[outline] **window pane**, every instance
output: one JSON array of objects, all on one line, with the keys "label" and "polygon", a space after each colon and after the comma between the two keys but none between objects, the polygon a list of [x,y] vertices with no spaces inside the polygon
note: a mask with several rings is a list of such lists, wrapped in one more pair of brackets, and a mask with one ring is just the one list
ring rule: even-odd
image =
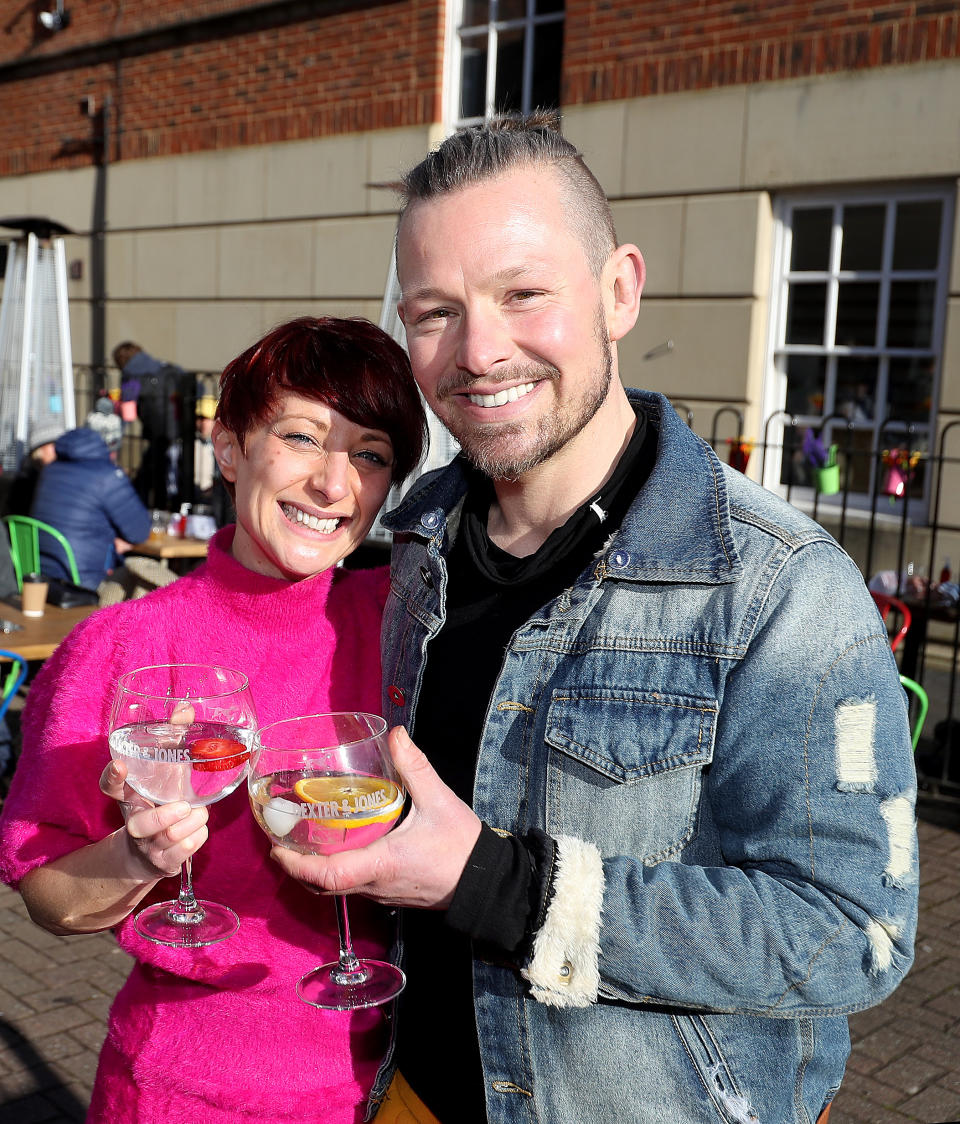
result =
[{"label": "window pane", "polygon": [[801,209],[793,211],[792,230],[791,271],[823,271],[828,270],[833,213],[832,208],[817,208],[815,209]]},{"label": "window pane", "polygon": [[893,268],[898,270],[915,269],[937,269],[942,215],[942,203],[939,199],[897,204],[894,245]]},{"label": "window pane", "polygon": [[844,415],[852,423],[871,423],[875,418],[875,411],[878,361],[876,357],[866,358],[843,356],[838,358],[835,397],[835,411]]},{"label": "window pane", "polygon": [[525,33],[522,27],[501,33],[498,37],[494,107],[496,111],[521,111],[524,37]]},{"label": "window pane", "polygon": [[502,21],[510,20],[525,19],[527,14],[527,9],[526,0],[499,0],[497,8],[497,20]]},{"label": "window pane", "polygon": [[882,265],[883,235],[886,207],[882,204],[863,206],[846,206],[843,211],[843,223],[841,265],[841,270],[879,270]]},{"label": "window pane", "polygon": [[821,415],[823,411],[826,362],[825,356],[791,355],[786,358],[787,386],[785,408],[788,414],[802,416]]},{"label": "window pane", "polygon": [[463,0],[461,27],[471,27],[488,23],[490,18],[489,13],[489,0]]},{"label": "window pane", "polygon": [[913,282],[909,280],[891,283],[887,343],[888,347],[927,348],[932,347],[933,317],[933,306],[936,288],[933,281]]},{"label": "window pane", "polygon": [[880,289],[879,282],[848,282],[839,284],[835,343],[840,346],[853,347],[873,347],[876,343],[878,306]]},{"label": "window pane", "polygon": [[485,93],[487,60],[486,35],[482,39],[472,40],[473,45],[466,41],[462,44],[461,59],[461,103],[460,114],[461,118],[482,117],[485,112]]},{"label": "window pane", "polygon": [[827,286],[823,283],[801,285],[795,283],[790,286],[787,311],[786,344],[824,344],[825,305]]},{"label": "window pane", "polygon": [[534,51],[531,93],[531,105],[527,109],[559,107],[560,101],[560,85],[563,39],[563,25],[560,21],[538,26],[533,29],[534,39]]},{"label": "window pane", "polygon": [[892,420],[926,424],[929,419],[933,386],[934,360],[930,357],[918,358],[895,358],[890,360],[888,382],[889,416]]},{"label": "window pane", "polygon": [[535,7],[534,9],[536,14],[544,14],[564,11],[564,0],[535,0]]}]

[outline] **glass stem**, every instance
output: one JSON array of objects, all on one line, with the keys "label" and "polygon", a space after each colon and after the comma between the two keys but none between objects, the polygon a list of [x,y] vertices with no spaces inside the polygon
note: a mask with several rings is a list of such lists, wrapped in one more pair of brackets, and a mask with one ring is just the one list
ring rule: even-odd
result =
[{"label": "glass stem", "polygon": [[187,858],[181,866],[180,877],[180,889],[177,901],[170,909],[170,917],[178,923],[193,923],[201,921],[205,913],[194,895],[192,876],[192,856]]},{"label": "glass stem", "polygon": [[342,986],[349,986],[361,983],[367,978],[367,972],[355,955],[352,944],[349,921],[346,895],[336,894],[335,900],[340,949],[338,965],[330,975],[334,982]]}]

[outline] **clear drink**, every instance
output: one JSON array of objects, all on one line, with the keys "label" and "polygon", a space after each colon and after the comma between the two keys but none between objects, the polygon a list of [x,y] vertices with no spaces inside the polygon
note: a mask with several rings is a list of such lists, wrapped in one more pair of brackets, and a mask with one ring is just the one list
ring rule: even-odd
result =
[{"label": "clear drink", "polygon": [[307,854],[331,854],[368,845],[391,830],[403,809],[404,792],[395,782],[383,777],[361,774],[333,775],[301,770],[276,773],[250,780],[251,807],[258,824],[274,843]]},{"label": "clear drink", "polygon": [[155,804],[164,804],[184,799],[194,806],[205,806],[222,798],[237,788],[247,775],[249,757],[255,736],[255,729],[208,721],[183,724],[162,721],[139,723],[118,727],[109,736],[110,755],[127,765],[127,783],[138,793]]}]

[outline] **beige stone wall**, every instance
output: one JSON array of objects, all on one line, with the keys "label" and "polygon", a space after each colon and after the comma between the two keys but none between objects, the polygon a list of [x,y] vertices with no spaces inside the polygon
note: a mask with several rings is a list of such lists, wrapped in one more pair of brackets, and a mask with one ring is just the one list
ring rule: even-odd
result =
[{"label": "beige stone wall", "polygon": [[[955,106],[960,105],[960,65],[937,63],[574,107],[565,116],[565,133],[582,148],[613,202],[620,237],[642,247],[649,273],[639,323],[620,347],[625,382],[666,390],[676,399],[689,401],[697,430],[709,433],[711,416],[724,403],[742,411],[747,435],[759,432],[768,325],[773,199],[782,190],[936,178],[950,183],[960,175]],[[361,314],[378,319],[390,255],[395,203],[393,193],[370,185],[394,180],[437,139],[437,127],[404,129],[119,163],[107,169],[106,342],[132,337],[157,354],[193,368],[216,369],[270,326],[297,313]],[[78,363],[90,359],[90,230],[96,181],[93,169],[0,179],[0,214],[50,214],[78,232],[67,240],[67,259],[83,262],[84,280],[70,283],[74,354]],[[955,236],[941,401],[944,409],[960,411],[960,232]],[[646,362],[642,357],[670,339],[674,349]],[[727,415],[719,436],[732,434],[736,422]]]},{"label": "beige stone wall", "polygon": [[[620,238],[638,243],[649,266],[644,305],[637,329],[622,347],[625,381],[667,391],[675,398],[708,401],[693,410],[701,416],[728,399],[739,400],[747,418],[746,432],[756,432],[764,378],[773,225],[771,205],[777,191],[871,183],[938,179],[955,182],[960,172],[955,110],[960,103],[960,65],[939,63],[594,105],[573,109],[565,115],[565,133],[578,145],[613,201]],[[946,409],[960,410],[960,231],[955,236],[941,401]],[[675,345],[667,356],[643,363],[642,355],[668,337]]]},{"label": "beige stone wall", "polygon": [[[107,170],[107,230],[105,243],[107,349],[123,339],[133,338],[152,353],[193,369],[216,370],[275,323],[300,314],[362,315],[378,320],[389,266],[395,218],[394,192],[371,185],[391,182],[426,151],[432,137],[429,129],[398,129],[353,136],[118,163]],[[53,217],[77,233],[66,239],[67,260],[82,262],[83,279],[69,282],[73,353],[78,364],[91,361],[91,230],[96,182],[94,170],[84,170],[0,179],[0,214],[38,214]]]}]

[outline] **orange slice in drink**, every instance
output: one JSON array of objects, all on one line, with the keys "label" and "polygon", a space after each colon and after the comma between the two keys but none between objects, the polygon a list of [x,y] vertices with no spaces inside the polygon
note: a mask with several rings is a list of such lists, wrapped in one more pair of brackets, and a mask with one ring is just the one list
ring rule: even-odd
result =
[{"label": "orange slice in drink", "polygon": [[326,827],[357,828],[379,823],[388,823],[398,818],[402,805],[399,786],[383,778],[359,775],[349,776],[305,777],[294,784],[294,792],[304,803],[321,806],[322,813],[309,819]]}]

